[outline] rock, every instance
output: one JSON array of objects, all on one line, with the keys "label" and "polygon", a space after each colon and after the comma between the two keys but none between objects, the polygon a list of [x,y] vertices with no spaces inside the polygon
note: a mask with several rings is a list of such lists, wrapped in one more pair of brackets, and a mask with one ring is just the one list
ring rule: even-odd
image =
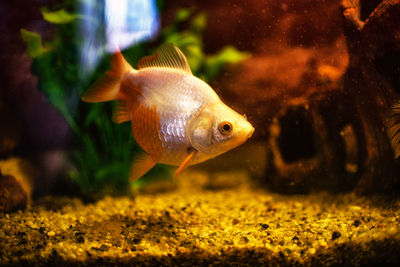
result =
[{"label": "rock", "polygon": [[0,211],[7,212],[11,212],[19,209],[23,209],[30,205],[31,198],[32,192],[32,184],[33,178],[37,175],[37,171],[33,165],[29,161],[18,158],[10,158],[5,160],[0,160]]},{"label": "rock", "polygon": [[[274,3],[262,4],[256,10],[252,1],[247,7],[237,4],[231,22],[247,16],[253,11],[254,17],[262,16],[263,9],[268,15],[273,9],[275,18],[265,22],[277,31],[267,30],[260,35],[269,33],[268,38],[260,38],[256,33],[254,38],[246,38],[251,44],[243,44],[242,49],[249,49],[253,57],[229,69],[212,84],[228,105],[245,114],[256,130],[251,140],[267,141],[267,166],[263,181],[268,187],[283,193],[305,193],[314,190],[327,190],[332,192],[355,191],[362,193],[381,192],[400,192],[399,163],[394,157],[387,131],[392,105],[400,101],[399,80],[400,37],[399,33],[400,17],[400,1],[388,0],[377,2],[344,0],[341,5],[335,1],[323,4],[306,1],[287,2],[283,8],[286,12],[279,12]],[[337,12],[328,17],[324,9],[329,6]],[[337,18],[343,17],[343,27],[338,27]],[[247,28],[258,19],[249,17]],[[318,25],[310,26],[310,21],[318,21]],[[317,28],[324,24],[324,34]],[[317,33],[315,38],[310,34],[313,30]]]},{"label": "rock", "polygon": [[19,182],[14,176],[8,175],[4,176],[0,175],[0,211],[9,213],[19,209],[25,209],[28,204],[28,194],[23,187]]}]

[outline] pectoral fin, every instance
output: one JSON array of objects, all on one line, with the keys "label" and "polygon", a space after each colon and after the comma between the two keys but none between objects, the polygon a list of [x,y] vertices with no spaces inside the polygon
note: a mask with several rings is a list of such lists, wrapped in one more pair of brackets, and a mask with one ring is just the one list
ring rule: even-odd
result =
[{"label": "pectoral fin", "polygon": [[112,121],[114,121],[116,123],[121,123],[131,120],[127,105],[122,101],[118,101],[115,107],[114,108],[112,116]]},{"label": "pectoral fin", "polygon": [[185,158],[185,159],[181,164],[177,170],[174,175],[174,180],[178,179],[177,178],[187,166],[189,166],[190,163],[193,157],[196,153],[198,151],[194,150]]},{"label": "pectoral fin", "polygon": [[133,182],[137,180],[145,174],[153,167],[157,164],[157,161],[152,158],[149,154],[145,153],[144,153],[135,157],[132,163],[130,173],[130,177],[129,182]]}]

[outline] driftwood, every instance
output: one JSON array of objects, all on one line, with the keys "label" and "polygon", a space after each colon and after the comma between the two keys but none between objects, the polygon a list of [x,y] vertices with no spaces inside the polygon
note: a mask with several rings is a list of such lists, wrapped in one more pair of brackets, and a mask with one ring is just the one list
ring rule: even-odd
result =
[{"label": "driftwood", "polygon": [[303,95],[297,103],[284,105],[270,126],[268,170],[266,176],[267,183],[273,188],[282,192],[306,192],[313,189],[325,189],[331,191],[345,191],[354,190],[363,193],[398,190],[399,164],[394,158],[387,131],[392,105],[399,101],[400,83],[400,0],[389,0],[381,2],[372,13],[368,15],[369,10],[376,4],[362,5],[367,1],[343,0],[342,5],[343,25],[349,53],[349,66],[342,78],[342,85],[325,92],[317,92],[310,95]]}]

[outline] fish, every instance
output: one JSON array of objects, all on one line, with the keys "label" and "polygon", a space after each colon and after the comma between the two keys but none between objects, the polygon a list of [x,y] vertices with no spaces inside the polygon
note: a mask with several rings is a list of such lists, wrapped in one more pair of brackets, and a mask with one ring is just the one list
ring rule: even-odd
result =
[{"label": "fish", "polygon": [[395,103],[391,108],[390,116],[386,123],[387,124],[386,129],[387,127],[387,134],[389,138],[391,146],[394,156],[395,159],[399,158],[400,154],[400,103]]},{"label": "fish", "polygon": [[218,95],[207,83],[193,75],[185,55],[173,44],[168,43],[159,47],[153,55],[143,57],[138,63],[136,70],[127,62],[120,51],[112,55],[111,68],[81,97],[83,101],[91,103],[111,101],[118,101],[113,111],[112,120],[117,123],[131,122],[133,136],[143,151],[133,158],[130,173],[130,181],[135,181],[141,177],[157,164],[161,163],[178,167],[174,175],[175,180],[186,167],[211,159],[242,144],[253,135],[254,128],[244,115],[238,113],[222,102]]}]

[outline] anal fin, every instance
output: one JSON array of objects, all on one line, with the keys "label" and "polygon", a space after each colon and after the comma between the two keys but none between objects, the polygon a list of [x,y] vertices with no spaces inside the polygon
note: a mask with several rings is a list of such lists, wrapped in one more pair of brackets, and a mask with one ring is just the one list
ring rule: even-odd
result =
[{"label": "anal fin", "polygon": [[146,153],[143,153],[135,157],[132,163],[130,171],[130,176],[129,181],[132,182],[136,181],[149,171],[152,168],[157,164],[157,161],[153,159],[150,155]]},{"label": "anal fin", "polygon": [[193,157],[196,153],[196,150],[193,150],[185,159],[181,164],[177,170],[176,171],[174,175],[174,180],[178,179],[177,178],[187,166],[189,166],[190,163]]}]

